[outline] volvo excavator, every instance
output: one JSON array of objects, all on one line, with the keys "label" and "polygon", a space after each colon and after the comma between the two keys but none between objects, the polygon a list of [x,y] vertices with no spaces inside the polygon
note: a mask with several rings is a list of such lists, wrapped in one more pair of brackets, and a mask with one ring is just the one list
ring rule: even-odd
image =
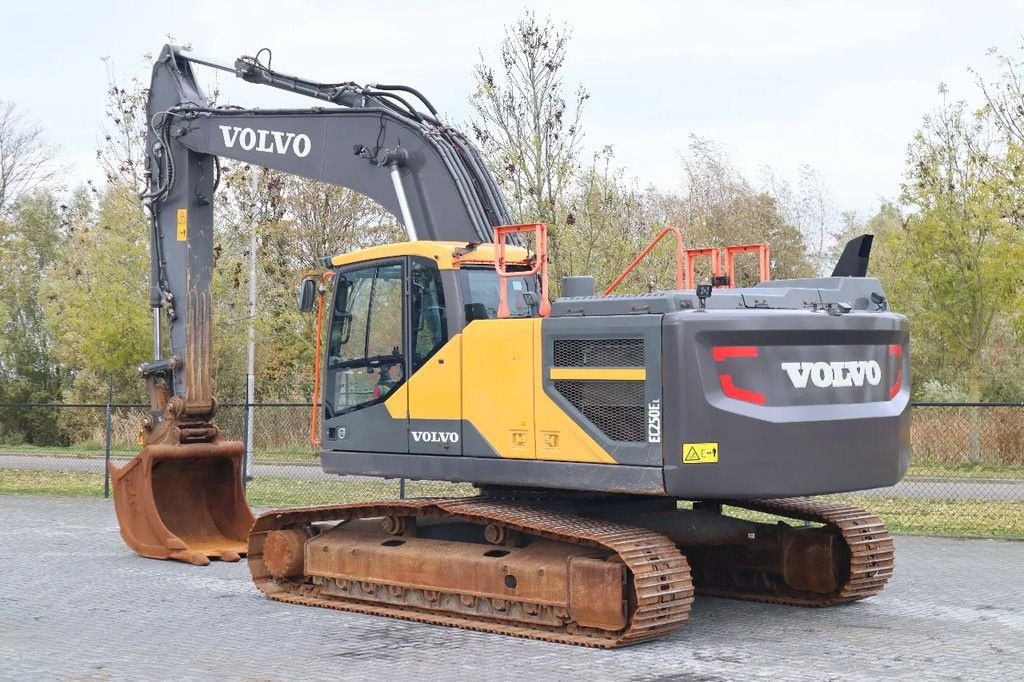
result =
[{"label": "volvo excavator", "polygon": [[[478,150],[411,86],[316,82],[280,73],[252,56],[226,63],[166,45],[155,62],[149,95],[148,190],[142,195],[152,217],[151,288],[155,358],[140,368],[152,400],[141,453],[112,475],[120,530],[128,545],[141,555],[200,564],[246,556],[255,585],[274,600],[589,646],[614,647],[665,637],[686,621],[695,594],[817,607],[854,601],[879,593],[894,570],[893,543],[881,519],[867,511],[813,496],[893,485],[904,475],[909,459],[909,351],[907,319],[891,311],[878,280],[866,276],[872,237],[851,240],[830,277],[771,281],[739,288],[717,250],[685,251],[676,229],[677,288],[638,295],[596,295],[592,278],[565,278],[559,299],[548,301],[546,227],[516,225]],[[313,429],[327,473],[473,483],[479,495],[452,499],[411,499],[274,510],[254,520],[243,493],[241,443],[226,441],[213,422],[217,404],[211,392],[211,278],[213,262],[213,200],[219,180],[219,156],[342,186],[372,198],[402,222],[409,241],[324,257],[325,271],[300,283],[300,306],[327,321],[318,343]],[[307,109],[266,109],[210,105],[194,77],[198,66],[227,71],[249,82],[319,100]],[[692,257],[711,256],[712,282],[693,282]],[[771,259],[760,245],[762,275]]]}]

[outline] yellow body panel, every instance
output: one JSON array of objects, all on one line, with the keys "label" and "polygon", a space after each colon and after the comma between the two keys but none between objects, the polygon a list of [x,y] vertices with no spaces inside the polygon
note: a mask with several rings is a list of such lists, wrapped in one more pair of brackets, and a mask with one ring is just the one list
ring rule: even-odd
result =
[{"label": "yellow body panel", "polygon": [[549,372],[550,380],[595,380],[642,381],[646,380],[646,370],[642,368],[551,368]]},{"label": "yellow body panel", "polygon": [[462,392],[466,399],[463,404],[463,418],[469,420],[501,457],[533,460],[536,456],[534,425],[535,346],[533,342],[535,327],[539,330],[539,320],[525,318],[521,319],[481,320],[470,323],[462,333]]},{"label": "yellow body panel", "polygon": [[391,418],[398,420],[406,420],[409,415],[409,387],[412,380],[402,384],[391,392],[385,400],[384,404]]},{"label": "yellow body panel", "polygon": [[[463,264],[493,264],[495,253],[494,245],[489,243],[480,244],[471,251],[460,256],[456,252],[469,246],[465,242],[415,241],[386,244],[337,255],[331,258],[331,266],[337,267],[379,259],[407,256],[417,256],[435,260],[440,270],[455,270]],[[505,246],[506,258],[512,261],[524,261],[531,255],[525,248],[514,246]]]},{"label": "yellow body panel", "polygon": [[[397,419],[462,419],[470,422],[500,456],[506,458],[615,464],[615,460],[569,415],[543,391],[541,318],[475,320],[452,339],[384,402],[389,414]],[[644,378],[644,369],[600,369],[591,370],[572,369],[570,378],[634,380]],[[551,369],[551,378],[561,378],[561,370]],[[483,455],[487,453],[464,452],[466,456]]]},{"label": "yellow body panel", "polygon": [[410,381],[400,388],[408,391],[409,418],[414,419],[462,419],[461,362],[462,337],[458,334],[448,342],[415,373]]}]

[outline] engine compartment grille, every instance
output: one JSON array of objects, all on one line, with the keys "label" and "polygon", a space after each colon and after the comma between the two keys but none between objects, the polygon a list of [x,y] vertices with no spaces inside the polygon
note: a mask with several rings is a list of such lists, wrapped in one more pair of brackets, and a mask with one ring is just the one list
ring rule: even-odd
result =
[{"label": "engine compartment grille", "polygon": [[645,406],[645,381],[591,380],[555,380],[553,383],[556,390],[610,439],[617,441],[634,442],[643,442],[647,441]]},{"label": "engine compartment grille", "polygon": [[578,339],[555,339],[553,343],[553,365],[559,367],[645,367],[645,355],[644,340],[640,338],[580,338]]}]

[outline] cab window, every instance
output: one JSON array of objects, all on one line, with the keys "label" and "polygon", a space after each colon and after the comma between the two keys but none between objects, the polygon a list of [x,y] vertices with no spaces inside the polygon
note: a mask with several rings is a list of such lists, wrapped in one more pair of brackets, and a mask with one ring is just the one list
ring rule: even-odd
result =
[{"label": "cab window", "polygon": [[[499,302],[499,288],[501,280],[493,268],[485,269],[464,269],[460,272],[463,294],[466,301],[466,322],[476,319],[496,319]],[[532,290],[532,278],[506,278],[505,283],[507,300],[511,317],[531,317],[531,311],[525,295]]]},{"label": "cab window", "polygon": [[328,416],[334,416],[382,401],[392,391],[404,382],[406,375],[402,345],[403,331],[403,266],[399,261],[342,272],[336,278],[336,286],[328,344],[328,356],[325,389],[325,400]]},{"label": "cab window", "polygon": [[447,326],[445,304],[439,270],[434,262],[413,258],[411,268],[411,293],[412,366],[414,372],[426,362],[447,340]]}]

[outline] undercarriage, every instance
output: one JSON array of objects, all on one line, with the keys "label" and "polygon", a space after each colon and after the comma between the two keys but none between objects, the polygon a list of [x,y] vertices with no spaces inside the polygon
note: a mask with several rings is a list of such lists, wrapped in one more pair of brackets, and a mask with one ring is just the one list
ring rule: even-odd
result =
[{"label": "undercarriage", "polygon": [[[694,509],[679,508],[675,500],[620,496],[571,495],[494,489],[478,497],[350,504],[268,512],[258,519],[249,537],[248,562],[254,581],[262,591],[275,600],[608,649],[667,636],[686,622],[695,594],[807,606],[823,606],[862,599],[881,591],[893,570],[893,544],[879,517],[849,506],[801,499],[725,502],[745,519],[722,514],[722,503],[697,502]],[[798,526],[749,520],[767,514],[804,523]]]}]

